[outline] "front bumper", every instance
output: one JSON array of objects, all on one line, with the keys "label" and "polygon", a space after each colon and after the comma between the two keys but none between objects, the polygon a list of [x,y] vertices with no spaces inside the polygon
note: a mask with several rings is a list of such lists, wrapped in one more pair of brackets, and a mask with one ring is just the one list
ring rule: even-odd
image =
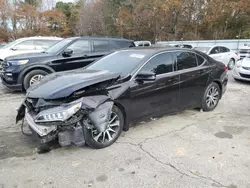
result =
[{"label": "front bumper", "polygon": [[57,126],[55,125],[46,126],[42,125],[39,125],[35,123],[33,117],[28,113],[26,113],[25,118],[26,119],[28,124],[29,124],[30,128],[34,130],[38,135],[42,137],[46,136],[52,132],[56,131],[57,130]]},{"label": "front bumper", "polygon": [[243,68],[239,68],[235,67],[232,72],[233,79],[234,78],[240,80],[246,81],[250,81],[250,71],[242,69]]},{"label": "front bumper", "polygon": [[6,88],[14,91],[21,91],[22,89],[22,84],[14,84],[10,82],[8,82],[8,81],[2,73],[1,72],[0,76],[2,83]]}]

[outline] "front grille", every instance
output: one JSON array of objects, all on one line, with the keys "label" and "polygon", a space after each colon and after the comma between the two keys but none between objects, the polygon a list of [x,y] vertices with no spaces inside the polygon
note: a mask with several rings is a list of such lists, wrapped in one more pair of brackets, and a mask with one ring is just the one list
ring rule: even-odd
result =
[{"label": "front grille", "polygon": [[241,67],[246,70],[250,70],[250,67]]},{"label": "front grille", "polygon": [[5,70],[5,69],[9,67],[9,65],[6,61],[0,60],[0,72]]},{"label": "front grille", "polygon": [[250,79],[250,75],[240,73],[240,75],[241,77]]},{"label": "front grille", "polygon": [[250,52],[245,51],[241,51],[238,53],[243,54],[248,54]]}]

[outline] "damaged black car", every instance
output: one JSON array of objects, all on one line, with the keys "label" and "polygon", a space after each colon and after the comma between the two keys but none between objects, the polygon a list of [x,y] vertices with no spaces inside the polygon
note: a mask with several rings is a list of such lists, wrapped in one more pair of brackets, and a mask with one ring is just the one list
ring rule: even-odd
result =
[{"label": "damaged black car", "polygon": [[228,78],[227,73],[227,67],[223,64],[214,60],[205,54],[195,51],[187,49],[176,49],[148,48],[146,49],[132,49],[115,52],[93,63],[86,68],[78,69],[73,71],[54,73],[45,77],[38,83],[30,87],[16,117],[17,122],[25,118],[33,134],[37,136],[42,143],[47,143],[53,140],[58,140],[61,146],[67,146],[73,144],[80,146],[86,144],[94,148],[103,148],[111,145],[117,140],[123,130],[127,132],[130,124],[146,118],[160,116],[171,113],[190,108],[200,108],[207,112],[215,109],[226,90]]}]

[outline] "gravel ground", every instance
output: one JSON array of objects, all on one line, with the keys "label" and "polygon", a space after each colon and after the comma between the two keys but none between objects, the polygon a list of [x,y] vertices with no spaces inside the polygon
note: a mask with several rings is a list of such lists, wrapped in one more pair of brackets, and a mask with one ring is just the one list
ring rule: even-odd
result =
[{"label": "gravel ground", "polygon": [[23,100],[24,95],[19,93],[8,93],[0,84],[0,188],[41,187],[51,188],[74,187],[116,187],[189,188],[212,188],[216,187],[235,188],[250,188],[250,104],[249,100],[250,84],[246,83],[237,83],[231,77],[227,91],[216,110],[208,113],[195,110],[186,111],[135,126],[121,136],[116,143],[106,149],[96,150],[86,147],[78,148],[73,146],[64,148],[56,147],[48,153],[38,155],[37,150],[38,144],[34,142],[28,137],[21,134],[19,126],[15,124],[16,109]]}]

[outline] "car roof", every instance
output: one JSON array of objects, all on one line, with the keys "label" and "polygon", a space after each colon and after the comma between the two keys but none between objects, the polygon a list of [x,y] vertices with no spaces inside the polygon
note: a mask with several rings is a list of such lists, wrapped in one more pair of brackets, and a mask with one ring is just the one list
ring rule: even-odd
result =
[{"label": "car roof", "polygon": [[57,37],[51,36],[53,37],[41,36],[34,36],[32,37],[28,37],[17,39],[19,40],[23,40],[36,39],[51,40],[61,40],[64,38]]},{"label": "car roof", "polygon": [[155,46],[151,46],[149,47],[135,47],[127,49],[119,50],[120,51],[129,51],[135,53],[140,53],[140,52],[148,55],[149,56],[159,53],[163,52],[174,51],[172,50],[177,51],[183,51],[198,52],[191,49],[183,48],[182,48],[168,47],[161,47]]},{"label": "car roof", "polygon": [[72,40],[77,39],[83,39],[98,40],[108,40],[123,41],[130,41],[132,42],[133,40],[122,38],[109,37],[101,36],[82,36],[78,37],[71,37],[67,39],[74,39]]}]

